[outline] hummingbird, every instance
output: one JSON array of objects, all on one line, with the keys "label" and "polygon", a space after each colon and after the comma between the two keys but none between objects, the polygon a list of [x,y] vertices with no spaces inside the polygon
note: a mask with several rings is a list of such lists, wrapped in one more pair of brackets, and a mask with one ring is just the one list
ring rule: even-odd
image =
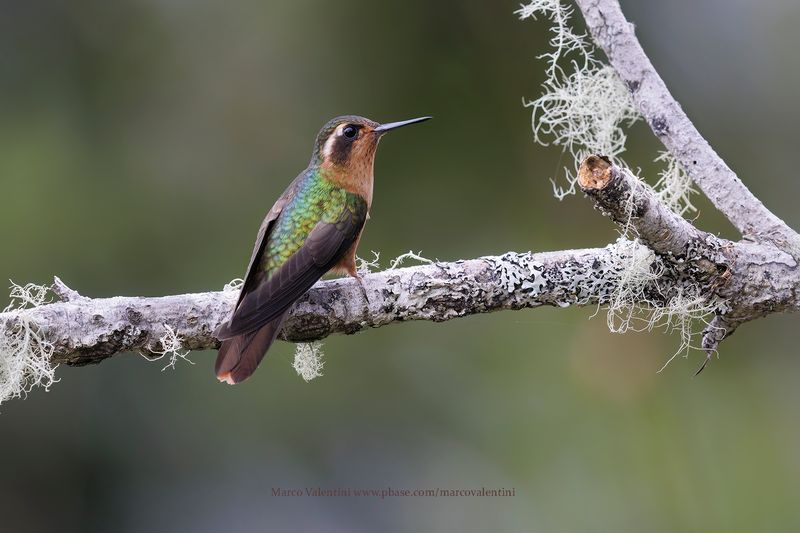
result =
[{"label": "hummingbird", "polygon": [[329,271],[348,274],[363,284],[356,267],[356,250],[372,204],[374,158],[379,141],[385,133],[404,126],[421,122],[433,118],[427,116],[404,121],[381,124],[360,116],[348,115],[334,118],[326,123],[317,135],[308,167],[296,177],[268,212],[259,229],[249,264],[232,316],[215,331],[215,336],[222,341],[215,366],[216,375],[220,381],[235,385],[252,375],[274,341],[290,307]]}]

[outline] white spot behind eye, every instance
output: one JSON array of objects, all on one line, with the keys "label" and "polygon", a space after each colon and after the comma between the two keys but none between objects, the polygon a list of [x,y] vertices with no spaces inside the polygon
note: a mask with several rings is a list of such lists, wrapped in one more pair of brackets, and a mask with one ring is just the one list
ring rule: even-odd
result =
[{"label": "white spot behind eye", "polygon": [[341,136],[344,124],[337,126],[337,127],[333,134],[330,135],[326,141],[322,152],[325,159],[329,158],[332,152],[334,146],[335,140],[337,136]]}]

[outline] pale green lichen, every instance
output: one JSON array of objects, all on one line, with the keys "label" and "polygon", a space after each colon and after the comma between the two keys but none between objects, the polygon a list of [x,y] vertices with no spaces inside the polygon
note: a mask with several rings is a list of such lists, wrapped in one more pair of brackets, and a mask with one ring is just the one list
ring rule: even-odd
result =
[{"label": "pale green lichen", "polygon": [[[595,46],[586,34],[575,32],[571,23],[573,9],[558,0],[533,0],[516,11],[521,19],[541,17],[549,19],[552,36],[549,42],[551,51],[540,55],[547,63],[543,94],[534,100],[523,100],[524,106],[532,108],[532,125],[535,141],[544,146],[555,144],[570,154],[577,166],[589,154],[603,154],[622,166],[628,166],[618,157],[625,151],[627,139],[626,130],[641,118],[628,89],[612,67],[597,59]],[[696,193],[691,180],[684,170],[670,154],[663,152],[654,160],[665,165],[654,188],[664,203],[679,214],[696,211],[690,197]],[[565,169],[566,185],[559,185],[557,180],[551,179],[555,196],[559,199],[576,193],[576,174],[574,169]]]},{"label": "pale green lichen", "polygon": [[[625,130],[640,118],[629,92],[612,68],[595,57],[595,47],[586,34],[576,32],[571,25],[572,8],[563,4],[558,0],[533,0],[516,11],[521,19],[534,18],[539,15],[550,20],[552,37],[549,42],[552,51],[539,56],[547,61],[546,73],[547,77],[543,84],[543,94],[534,100],[523,100],[523,105],[532,108],[532,125],[535,141],[544,146],[553,144],[568,152],[577,165],[589,154],[602,154],[614,160],[624,151],[627,139]],[[563,186],[551,179],[555,196],[560,199],[576,192],[576,172],[565,168],[567,184]]]},{"label": "pale green lichen", "polygon": [[697,208],[692,204],[691,197],[697,193],[692,180],[677,160],[668,151],[663,151],[654,161],[663,163],[664,167],[659,175],[659,179],[654,188],[660,200],[673,211],[682,216],[688,213],[697,212]]},{"label": "pale green lichen", "polygon": [[433,264],[434,261],[426,258],[421,255],[421,251],[417,253],[410,251],[400,255],[391,261],[389,266],[387,270],[393,270],[403,265],[405,261],[412,260],[422,264]]},{"label": "pale green lichen", "polygon": [[9,318],[5,324],[0,324],[0,376],[0,403],[19,397],[24,397],[35,387],[43,387],[46,391],[54,383],[58,381],[55,377],[56,366],[51,363],[53,345],[45,337],[33,319],[30,310],[49,302],[50,287],[30,283],[22,286],[11,281],[10,292],[11,303],[4,309],[3,313],[9,313]]},{"label": "pale green lichen", "polygon": [[310,343],[298,343],[296,346],[293,367],[297,374],[307,382],[322,376],[322,371],[324,364],[323,360],[322,342],[312,342]]},{"label": "pale green lichen", "polygon": [[244,280],[240,278],[235,278],[224,285],[223,292],[236,291],[241,290],[244,283]]},{"label": "pale green lichen", "polygon": [[360,257],[356,257],[356,266],[357,272],[361,275],[365,275],[380,269],[379,261],[380,257],[380,252],[371,251],[373,258],[369,260]]},{"label": "pale green lichen", "polygon": [[164,334],[160,337],[155,345],[148,348],[148,353],[144,356],[150,360],[161,360],[166,358],[168,362],[162,369],[162,372],[169,368],[175,369],[175,366],[179,359],[191,364],[195,363],[188,358],[190,352],[184,348],[181,339],[175,330],[169,324],[163,324]]}]

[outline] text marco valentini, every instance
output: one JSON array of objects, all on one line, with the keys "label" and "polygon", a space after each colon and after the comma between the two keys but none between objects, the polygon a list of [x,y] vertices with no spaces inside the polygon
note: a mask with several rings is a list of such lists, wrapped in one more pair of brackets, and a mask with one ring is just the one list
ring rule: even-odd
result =
[{"label": "text marco valentini", "polygon": [[318,487],[299,489],[288,489],[277,487],[272,487],[272,496],[278,497],[376,497],[384,498],[389,497],[416,497],[512,497],[516,496],[516,488],[488,488],[484,487],[468,489],[446,489],[442,488],[420,489],[398,489],[390,487],[379,489],[340,488],[326,489]]}]

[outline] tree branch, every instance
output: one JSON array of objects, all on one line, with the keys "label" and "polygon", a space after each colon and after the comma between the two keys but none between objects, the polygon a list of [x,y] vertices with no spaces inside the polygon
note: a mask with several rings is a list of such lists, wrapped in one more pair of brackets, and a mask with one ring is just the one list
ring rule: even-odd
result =
[{"label": "tree branch", "polygon": [[[619,252],[613,245],[605,248],[538,253],[515,253],[383,271],[363,276],[368,302],[353,279],[338,279],[320,282],[294,306],[280,336],[289,341],[317,341],[333,333],[349,334],[398,322],[417,320],[445,321],[458,317],[507,309],[533,308],[545,305],[562,307],[605,303],[617,285],[621,269]],[[67,295],[66,300],[21,311],[0,313],[0,324],[11,331],[19,323],[21,313],[35,324],[53,346],[52,362],[79,365],[95,363],[121,352],[134,350],[157,353],[163,350],[161,340],[168,325],[178,336],[184,349],[216,348],[220,344],[211,334],[228,316],[236,299],[236,290],[146,298],[140,297],[86,298],[69,289],[59,279],[57,292]]]},{"label": "tree branch", "polygon": [[671,94],[646,55],[634,33],[634,26],[626,20],[617,0],[576,0],[595,43],[603,49],[610,63],[628,88],[636,105],[656,135],[710,200],[746,238],[773,242],[796,257],[800,257],[800,236],[769,210],[749,190],[700,134]]}]

